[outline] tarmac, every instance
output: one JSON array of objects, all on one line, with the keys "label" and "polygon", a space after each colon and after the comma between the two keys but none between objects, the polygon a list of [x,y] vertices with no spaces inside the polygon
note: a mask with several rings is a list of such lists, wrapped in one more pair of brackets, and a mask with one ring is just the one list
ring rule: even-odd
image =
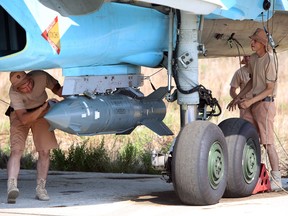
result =
[{"label": "tarmac", "polygon": [[[15,204],[7,204],[7,170],[0,170],[0,216],[36,215],[43,216],[73,216],[86,215],[109,216],[113,215],[122,216],[136,215],[155,216],[163,215],[167,216],[184,215],[194,215],[201,216],[226,214],[249,215],[265,215],[278,213],[287,214],[288,198],[288,191],[274,192],[262,192],[243,198],[221,198],[218,204],[205,206],[189,206],[182,204],[174,192],[173,185],[165,182],[159,175],[126,174],[104,173],[72,172],[60,172],[50,171],[48,176],[46,188],[50,197],[50,201],[40,201],[35,199],[36,175],[36,170],[21,170],[18,181],[18,186],[20,193]],[[288,178],[282,178],[283,188],[288,188]]]}]

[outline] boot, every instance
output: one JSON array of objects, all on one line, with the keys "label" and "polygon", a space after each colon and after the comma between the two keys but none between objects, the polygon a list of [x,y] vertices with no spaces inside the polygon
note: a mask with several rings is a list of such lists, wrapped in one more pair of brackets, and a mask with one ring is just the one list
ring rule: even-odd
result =
[{"label": "boot", "polygon": [[280,171],[271,171],[271,175],[270,179],[271,185],[271,191],[273,191],[277,192],[282,190],[281,174]]},{"label": "boot", "polygon": [[36,195],[36,199],[38,199],[42,201],[48,201],[50,199],[48,195],[46,188],[45,190],[46,180],[42,179],[37,179]]},{"label": "boot", "polygon": [[9,178],[7,182],[7,202],[10,204],[15,204],[16,202],[16,198],[18,197],[19,193],[19,189],[17,187],[17,179],[13,178]]}]

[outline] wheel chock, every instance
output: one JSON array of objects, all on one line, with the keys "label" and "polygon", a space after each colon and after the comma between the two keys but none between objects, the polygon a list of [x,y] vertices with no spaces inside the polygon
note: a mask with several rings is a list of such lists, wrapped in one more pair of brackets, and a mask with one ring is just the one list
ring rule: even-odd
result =
[{"label": "wheel chock", "polygon": [[271,189],[271,184],[269,176],[267,172],[265,164],[261,163],[261,167],[260,174],[258,181],[252,193],[253,194],[255,194],[261,192],[270,191]]}]

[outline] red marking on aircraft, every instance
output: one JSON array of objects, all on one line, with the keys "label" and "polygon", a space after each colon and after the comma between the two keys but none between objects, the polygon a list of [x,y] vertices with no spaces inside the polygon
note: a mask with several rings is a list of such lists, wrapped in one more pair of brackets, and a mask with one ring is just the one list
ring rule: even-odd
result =
[{"label": "red marking on aircraft", "polygon": [[56,16],[52,23],[48,26],[48,28],[41,34],[48,42],[57,53],[58,54],[59,54],[61,50],[60,41],[59,27],[58,22],[58,17]]}]

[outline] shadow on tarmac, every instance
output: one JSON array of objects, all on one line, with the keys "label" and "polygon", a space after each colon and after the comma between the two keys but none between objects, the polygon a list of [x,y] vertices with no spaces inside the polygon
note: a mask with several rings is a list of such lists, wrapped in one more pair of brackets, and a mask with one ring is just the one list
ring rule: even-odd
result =
[{"label": "shadow on tarmac", "polygon": [[[104,204],[113,205],[119,202],[123,202],[135,203],[132,205],[165,206],[172,206],[176,207],[184,206],[179,199],[173,189],[173,185],[163,181],[159,175],[126,174],[104,173],[70,172],[62,172],[50,171],[48,177],[46,188],[50,197],[50,201],[40,201],[35,199],[36,175],[36,170],[21,170],[18,179],[18,187],[20,191],[20,195],[17,199],[16,204],[7,204],[7,170],[0,170],[0,214],[4,212],[4,209],[17,209],[19,210],[35,208],[36,209],[57,208],[89,206],[100,206]],[[276,193],[260,193],[242,198],[222,198],[219,203],[223,205],[237,203],[244,201],[252,202],[259,199],[266,198],[286,196],[287,201],[287,192],[284,191]],[[284,183],[288,184],[287,179],[284,179]],[[214,208],[213,205],[205,208]]]}]

